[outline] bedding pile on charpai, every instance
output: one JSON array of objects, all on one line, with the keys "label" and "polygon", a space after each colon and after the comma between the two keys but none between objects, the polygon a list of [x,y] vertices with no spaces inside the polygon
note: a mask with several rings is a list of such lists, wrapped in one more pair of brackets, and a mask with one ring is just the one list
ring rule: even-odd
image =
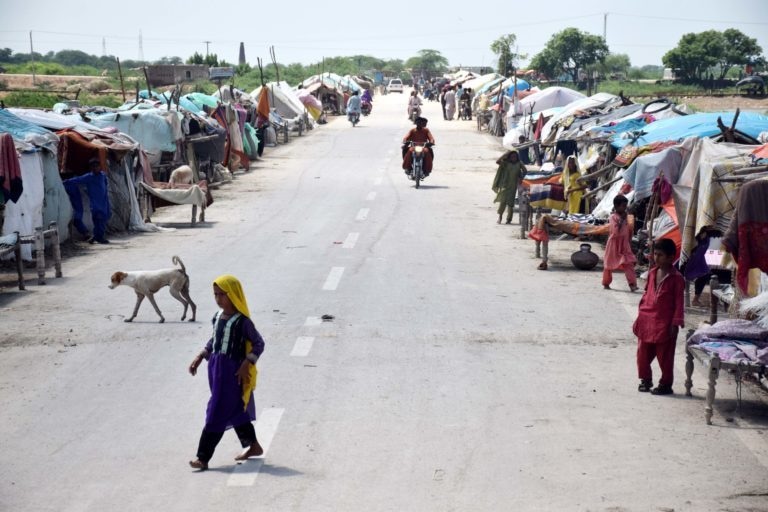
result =
[{"label": "bedding pile on charpai", "polygon": [[687,346],[698,348],[710,354],[717,354],[721,360],[731,363],[747,363],[768,365],[768,328],[764,328],[752,321],[740,319],[730,319],[721,321],[716,324],[698,328],[687,342]]}]

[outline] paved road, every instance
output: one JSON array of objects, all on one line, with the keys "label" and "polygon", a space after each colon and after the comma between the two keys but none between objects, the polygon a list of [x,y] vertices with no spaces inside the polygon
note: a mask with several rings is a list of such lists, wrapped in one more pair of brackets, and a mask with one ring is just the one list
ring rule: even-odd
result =
[{"label": "paved road", "polygon": [[[406,94],[375,98],[374,113],[354,129],[341,118],[267,154],[249,173],[215,191],[216,203],[207,211],[208,225],[187,228],[188,208],[167,209],[154,219],[177,230],[116,238],[111,246],[81,246],[81,253],[64,261],[65,278],[21,293],[6,289],[0,297],[0,436],[4,461],[0,468],[0,511],[258,510],[317,511],[767,510],[768,472],[767,412],[746,393],[745,418],[731,422],[734,391],[722,378],[720,409],[711,428],[703,423],[704,371],[697,369],[693,399],[683,398],[680,373],[674,398],[637,394],[630,326],[639,296],[621,290],[603,292],[596,272],[575,272],[567,261],[577,243],[552,244],[550,272],[537,272],[531,242],[518,240],[518,226],[497,226],[490,188],[499,141],[476,131],[470,122],[442,121],[436,102],[424,107],[437,141],[435,173],[416,191],[400,170],[399,141],[410,126],[405,119]],[[243,280],[254,320],[267,342],[256,394],[259,437],[268,449],[264,458],[236,466],[232,458],[240,448],[233,433],[226,434],[205,474],[190,471],[208,395],[206,379],[187,375],[187,365],[207,339],[215,307],[209,283],[225,271]],[[199,307],[197,323],[179,323],[180,306],[162,291],[158,302],[169,321],[161,326],[146,303],[133,325],[121,322],[134,305],[130,288],[107,289],[112,271],[167,267],[173,254],[181,256],[192,277],[192,295]]]}]

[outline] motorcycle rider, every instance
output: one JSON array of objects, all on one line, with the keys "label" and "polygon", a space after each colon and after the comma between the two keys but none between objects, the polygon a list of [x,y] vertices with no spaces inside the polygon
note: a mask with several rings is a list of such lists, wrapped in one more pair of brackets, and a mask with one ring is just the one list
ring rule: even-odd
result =
[{"label": "motorcycle rider", "polygon": [[417,113],[417,116],[420,115],[422,102],[418,95],[418,92],[415,90],[413,90],[409,98],[407,112],[409,120],[410,119],[415,109]]},{"label": "motorcycle rider", "polygon": [[361,101],[358,91],[354,91],[348,100],[347,105],[347,110],[348,120],[353,123],[353,127],[355,123],[353,120],[354,115],[356,114],[358,121],[361,113]]},{"label": "motorcycle rider", "polygon": [[[462,89],[462,92],[459,98],[460,109],[464,109],[466,104],[468,110],[467,113],[468,119],[471,120],[472,119],[471,110],[471,94],[470,96],[471,89]],[[461,116],[461,110],[460,113]]]},{"label": "motorcycle rider", "polygon": [[402,147],[403,159],[402,167],[407,175],[411,173],[412,157],[414,148],[410,146],[411,141],[416,144],[424,144],[424,178],[431,173],[434,153],[431,146],[435,144],[435,140],[430,131],[426,128],[428,120],[422,117],[417,117],[414,123],[416,127],[410,130],[404,138]]},{"label": "motorcycle rider", "polygon": [[370,113],[372,109],[372,98],[370,90],[366,89],[365,88],[361,96],[361,112],[366,115]]}]

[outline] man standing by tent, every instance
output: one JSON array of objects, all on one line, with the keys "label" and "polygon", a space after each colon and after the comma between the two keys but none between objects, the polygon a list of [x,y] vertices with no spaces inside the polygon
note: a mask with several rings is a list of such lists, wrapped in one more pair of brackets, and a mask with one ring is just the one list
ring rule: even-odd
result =
[{"label": "man standing by tent", "polygon": [[83,207],[79,185],[85,185],[88,195],[93,225],[93,236],[88,239],[89,243],[109,244],[105,237],[106,226],[111,213],[108,191],[108,183],[106,175],[102,170],[99,158],[91,158],[89,162],[89,172],[80,176],[68,179],[63,182],[66,191],[71,201],[74,212],[73,224],[81,235],[88,238],[88,230],[82,220],[83,214]]}]

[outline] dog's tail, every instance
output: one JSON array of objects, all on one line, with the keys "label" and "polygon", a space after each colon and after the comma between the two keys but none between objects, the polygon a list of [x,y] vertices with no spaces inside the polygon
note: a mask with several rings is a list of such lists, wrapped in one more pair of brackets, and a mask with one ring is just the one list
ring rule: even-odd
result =
[{"label": "dog's tail", "polygon": [[172,262],[175,264],[179,265],[181,268],[182,274],[187,275],[186,271],[185,266],[182,261],[178,256],[174,255],[172,258]]}]

